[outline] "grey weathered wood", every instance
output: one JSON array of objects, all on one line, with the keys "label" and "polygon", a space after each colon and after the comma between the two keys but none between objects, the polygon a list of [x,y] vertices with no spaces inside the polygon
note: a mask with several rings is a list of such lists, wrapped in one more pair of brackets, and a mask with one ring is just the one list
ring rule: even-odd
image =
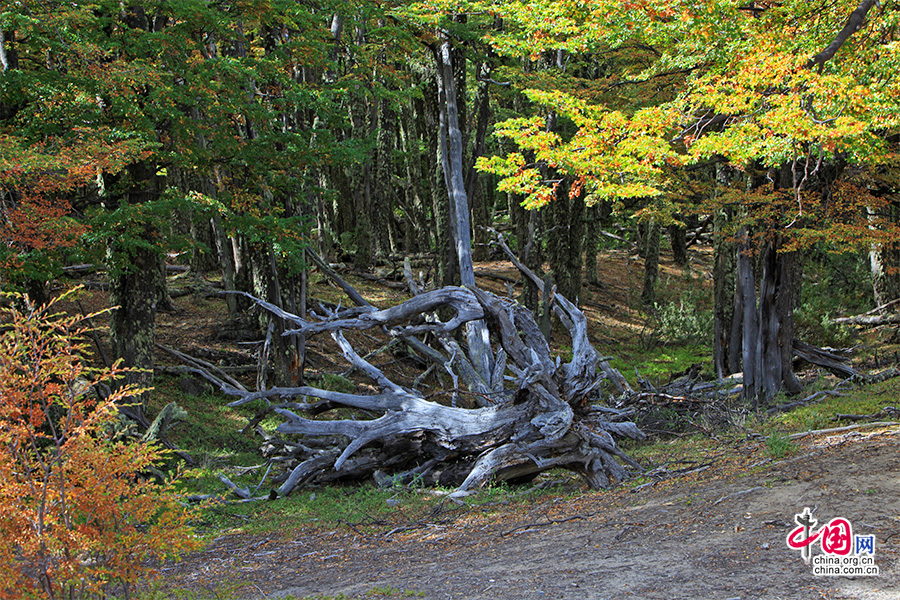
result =
[{"label": "grey weathered wood", "polygon": [[[587,339],[586,326],[586,319],[583,313],[561,295],[554,296],[565,302],[554,302],[553,310],[570,333],[577,332],[582,353],[579,360],[589,360],[587,348],[593,353],[596,364],[606,376],[608,380],[616,390],[617,394],[632,393],[630,385],[617,369],[611,366],[607,360],[599,356]],[[510,260],[537,288],[543,294],[545,290],[545,284],[540,278],[517,258],[506,243],[504,236],[492,229],[495,239]],[[578,323],[577,328],[573,320],[575,314],[580,315],[579,320],[584,324]]]},{"label": "grey weathered wood", "polygon": [[[437,72],[437,80],[440,99],[439,108],[441,161],[450,202],[453,241],[460,270],[460,279],[463,286],[475,287],[475,278],[471,247],[471,229],[468,198],[466,190],[463,160],[463,137],[460,129],[452,48],[448,36],[442,33],[443,40],[433,48]],[[470,360],[482,379],[489,380],[493,360],[488,332],[484,324],[477,320],[466,325],[466,335],[469,347]]]},{"label": "grey weathered wood", "polygon": [[[609,486],[628,476],[628,470],[641,468],[617,447],[615,437],[643,437],[634,423],[608,421],[602,411],[588,410],[587,403],[597,397],[605,375],[597,372],[597,355],[588,339],[586,318],[576,307],[560,296],[556,302],[573,338],[573,359],[565,364],[554,358],[531,313],[515,303],[482,290],[449,287],[416,296],[391,309],[336,313],[315,324],[291,314],[290,319],[302,333],[330,331],[348,363],[378,386],[375,394],[352,394],[306,386],[250,391],[227,385],[222,389],[239,398],[230,404],[235,406],[261,399],[298,398],[270,409],[285,420],[275,431],[280,436],[303,436],[286,451],[294,457],[292,471],[276,493],[284,496],[303,480],[326,482],[341,477],[356,477],[415,472],[417,477],[427,477],[430,471],[441,471],[440,482],[458,484],[462,490],[473,489],[491,480],[525,477],[553,467],[564,467],[581,473],[593,487]],[[382,326],[401,336],[424,326],[406,324],[445,307],[455,308],[457,315],[446,324],[430,323],[448,350],[460,357],[443,363],[454,372],[463,364],[474,370],[448,332],[476,318],[500,341],[499,359],[486,382],[475,375],[467,386],[471,395],[488,400],[476,408],[443,405],[425,398],[419,391],[403,387],[355,351],[340,330]],[[371,416],[330,420],[313,418],[336,408],[360,410]],[[317,451],[311,440],[328,439],[335,450]]]}]

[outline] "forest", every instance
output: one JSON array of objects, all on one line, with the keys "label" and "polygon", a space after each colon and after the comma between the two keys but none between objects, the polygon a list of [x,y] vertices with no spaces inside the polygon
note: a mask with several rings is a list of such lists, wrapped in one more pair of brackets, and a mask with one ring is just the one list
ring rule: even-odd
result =
[{"label": "forest", "polygon": [[[63,447],[63,435],[45,437],[60,419],[54,385],[66,383],[71,412],[87,394],[113,412],[100,422],[77,409],[95,436],[117,418],[142,443],[157,442],[190,462],[191,456],[164,435],[175,422],[190,418],[178,404],[154,401],[160,374],[178,374],[214,388],[224,406],[253,408],[245,432],[279,470],[267,498],[284,498],[301,486],[373,480],[448,486],[459,499],[495,481],[526,482],[553,468],[574,471],[593,489],[609,488],[645,471],[624,447],[646,437],[634,407],[642,401],[717,402],[764,412],[808,395],[808,382],[796,372],[811,365],[844,380],[878,380],[833,347],[839,323],[873,327],[900,322],[900,198],[897,194],[900,117],[900,8],[893,1],[563,0],[382,1],[366,0],[0,1],[0,279],[13,317],[4,318],[4,422],[17,423],[20,380],[34,356],[54,356],[47,373],[28,381],[48,403],[28,434]],[[600,274],[607,248],[627,249],[640,274],[631,309],[703,341],[705,360],[661,384],[616,361],[616,344],[600,349],[584,309],[611,288]],[[158,323],[187,297],[214,299],[226,308],[218,328],[252,351],[254,367],[241,373],[158,341]],[[39,307],[101,291],[109,311],[56,317]],[[660,273],[662,252],[680,268],[698,272],[676,306]],[[245,500],[256,494],[222,476],[222,485]],[[365,296],[380,285],[393,291],[389,303]],[[155,454],[134,459],[132,474],[151,468]],[[6,445],[18,438],[12,425],[2,430]],[[1,464],[13,474],[21,453]],[[78,315],[104,327],[78,325]]]}]

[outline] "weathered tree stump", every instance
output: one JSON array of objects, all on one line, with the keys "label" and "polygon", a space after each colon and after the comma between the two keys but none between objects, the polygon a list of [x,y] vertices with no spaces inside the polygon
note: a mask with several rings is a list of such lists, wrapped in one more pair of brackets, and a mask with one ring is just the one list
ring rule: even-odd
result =
[{"label": "weathered tree stump", "polygon": [[[290,401],[267,408],[286,418],[276,432],[286,438],[279,444],[270,439],[267,443],[272,452],[291,464],[291,472],[276,493],[284,495],[303,482],[322,483],[338,479],[374,477],[378,480],[448,485],[471,491],[491,480],[523,480],[556,466],[581,473],[592,488],[607,488],[628,477],[628,468],[640,471],[641,467],[617,447],[616,437],[644,438],[644,434],[631,422],[615,422],[590,406],[599,399],[610,368],[589,343],[585,315],[560,294],[552,298],[572,339],[572,359],[565,363],[553,356],[531,313],[520,305],[477,288],[447,287],[418,295],[397,306],[381,310],[369,305],[338,311],[317,322],[309,322],[262,301],[258,303],[293,325],[284,335],[331,333],[347,361],[377,384],[378,393],[369,395],[343,393],[305,386],[250,392],[224,383],[224,392],[240,397],[230,407],[262,399],[282,398]],[[397,338],[416,342],[409,345],[421,353],[424,344],[414,336],[428,333],[440,340],[449,357],[432,347],[425,358],[454,375],[478,401],[473,408],[444,405],[428,400],[418,391],[399,385],[356,352],[341,331],[377,328]],[[492,352],[489,377],[475,369],[451,334],[466,323],[483,320],[498,351]],[[314,418],[339,408],[358,409],[374,418],[327,420]],[[452,315],[445,322],[438,319],[437,313]]]}]

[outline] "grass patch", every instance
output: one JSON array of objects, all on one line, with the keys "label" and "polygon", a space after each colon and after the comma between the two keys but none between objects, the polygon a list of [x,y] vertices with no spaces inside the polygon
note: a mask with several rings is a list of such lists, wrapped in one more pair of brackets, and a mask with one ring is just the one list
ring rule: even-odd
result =
[{"label": "grass patch", "polygon": [[338,486],[296,491],[288,497],[279,499],[275,502],[260,502],[228,505],[210,508],[206,512],[207,525],[217,531],[225,529],[235,532],[258,534],[287,531],[302,528],[312,528],[341,526],[353,528],[366,533],[379,532],[416,521],[444,509],[451,511],[455,505],[442,507],[443,498],[430,491],[414,490],[403,488],[379,488],[369,484],[357,486]]},{"label": "grass patch", "polygon": [[[900,377],[882,382],[863,386],[843,392],[841,396],[828,395],[819,400],[777,416],[771,420],[771,429],[791,433],[835,427],[852,424],[852,419],[838,419],[835,415],[872,415],[889,406],[897,407],[900,394]],[[808,396],[814,392],[810,390],[803,393]]]},{"label": "grass patch", "polygon": [[635,343],[619,346],[616,355],[610,364],[618,369],[632,385],[636,385],[637,377],[635,369],[639,372],[642,377],[651,381],[654,385],[668,382],[672,374],[682,372],[697,364],[707,367],[711,366],[712,360],[711,348],[700,345],[670,345],[648,349],[643,344]]},{"label": "grass patch", "polygon": [[[203,456],[208,453],[219,455],[223,453],[258,455],[259,440],[252,436],[239,432],[255,414],[257,409],[246,406],[231,408],[225,405],[232,399],[214,391],[208,386],[191,381],[185,382],[184,377],[163,376],[156,378],[148,409],[151,417],[169,402],[175,402],[188,412],[189,420],[177,424],[168,433],[169,440],[193,455]],[[267,430],[274,430],[278,421],[272,417],[261,424]],[[183,391],[182,387],[191,388],[192,392]]]},{"label": "grass patch", "polygon": [[766,438],[765,444],[766,450],[769,456],[775,459],[780,459],[792,453],[796,450],[796,446],[787,435],[776,432]]}]

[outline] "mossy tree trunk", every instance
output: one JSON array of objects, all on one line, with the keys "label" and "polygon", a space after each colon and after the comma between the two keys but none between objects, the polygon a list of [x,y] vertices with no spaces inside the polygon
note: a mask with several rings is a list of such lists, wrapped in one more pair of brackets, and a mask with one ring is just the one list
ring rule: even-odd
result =
[{"label": "mossy tree trunk", "polygon": [[[142,220],[122,224],[123,229],[119,238],[110,240],[107,246],[107,258],[110,275],[110,304],[113,308],[110,323],[110,334],[115,358],[121,358],[125,366],[136,370],[127,376],[128,382],[144,387],[149,386],[152,379],[154,365],[155,319],[159,304],[166,296],[163,249],[159,245],[162,237],[153,222]],[[113,200],[122,204],[121,208],[159,200],[161,186],[155,165],[141,162],[129,165],[123,175],[111,179],[117,183],[108,189],[119,187]],[[146,426],[144,412],[147,396],[143,394],[140,407],[126,409],[126,414]]]},{"label": "mossy tree trunk", "polygon": [[646,224],[646,237],[644,247],[644,274],[643,287],[641,298],[643,305],[650,306],[655,302],[656,297],[655,293],[656,283],[658,278],[659,260],[659,252],[661,237],[661,229],[657,220],[652,220]]}]

